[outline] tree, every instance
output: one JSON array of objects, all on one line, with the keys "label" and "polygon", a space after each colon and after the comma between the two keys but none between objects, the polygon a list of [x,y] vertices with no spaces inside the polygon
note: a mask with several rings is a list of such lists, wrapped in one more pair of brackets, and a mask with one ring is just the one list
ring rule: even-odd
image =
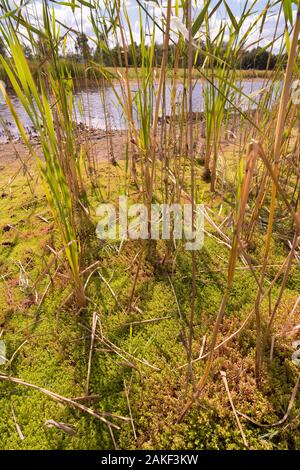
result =
[{"label": "tree", "polygon": [[51,51],[48,43],[46,39],[40,37],[36,45],[36,58],[41,61],[43,61],[47,58],[50,58],[51,56]]},{"label": "tree", "polygon": [[87,61],[91,56],[91,51],[90,47],[88,43],[88,39],[85,33],[82,33],[77,36],[75,48],[76,50],[77,56],[85,61]]},{"label": "tree", "polygon": [[28,45],[27,45],[23,47],[23,51],[25,56],[27,60],[32,61],[33,59],[33,53],[31,47]]},{"label": "tree", "polygon": [[277,57],[269,52],[261,48],[257,48],[255,49],[242,51],[240,55],[239,66],[242,69],[253,69],[264,70],[268,67],[271,71],[276,67],[277,61]]},{"label": "tree", "polygon": [[0,55],[4,57],[6,56],[6,50],[4,42],[2,38],[0,36]]}]

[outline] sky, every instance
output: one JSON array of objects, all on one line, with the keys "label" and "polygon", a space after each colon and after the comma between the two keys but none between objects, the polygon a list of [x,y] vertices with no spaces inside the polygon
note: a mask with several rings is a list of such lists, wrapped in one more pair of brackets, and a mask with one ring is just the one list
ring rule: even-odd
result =
[{"label": "sky", "polygon": [[[90,9],[84,6],[75,10],[75,15],[70,8],[59,4],[59,0],[56,2],[47,2],[53,5],[56,17],[60,22],[68,26],[77,30],[82,29],[92,40],[95,36],[90,19]],[[264,46],[268,44],[272,39],[274,34],[278,13],[278,5],[271,9],[265,22],[262,35],[259,34],[259,25],[254,29],[248,41],[249,46],[259,40],[259,45]],[[138,44],[140,41],[140,35],[139,4],[134,0],[122,0],[126,6],[132,27],[134,39]],[[264,9],[265,5],[271,0],[248,0],[248,6],[255,4],[251,15],[247,18],[243,26],[242,33],[245,33],[251,26]],[[221,23],[225,21],[230,25],[230,21],[224,5],[218,9],[211,22],[211,36],[216,35]],[[148,8],[149,12],[154,15],[157,21],[161,23],[162,11],[166,13],[166,8],[167,0],[156,0],[160,4],[162,8],[156,7],[154,1],[141,0],[144,6]],[[42,4],[41,0],[29,0],[27,8],[32,22],[34,23],[36,17],[42,18]],[[227,0],[228,5],[238,21],[245,4],[245,0]],[[203,6],[203,0],[192,0],[192,4],[194,12],[193,17],[196,18],[197,14]],[[284,15],[282,14],[279,22],[278,37],[282,34],[284,30],[285,22]],[[156,42],[162,42],[162,33],[157,29],[156,38]],[[217,4],[219,0],[211,0],[211,9]],[[275,51],[279,49],[281,41],[277,41],[274,48]],[[10,0],[11,4],[19,4],[21,0]],[[143,23],[145,21],[146,14],[142,12]],[[99,4],[102,5],[104,0],[98,0]],[[174,7],[171,14],[175,15]],[[297,6],[294,5],[294,11]],[[274,0],[274,3],[279,3]]]}]

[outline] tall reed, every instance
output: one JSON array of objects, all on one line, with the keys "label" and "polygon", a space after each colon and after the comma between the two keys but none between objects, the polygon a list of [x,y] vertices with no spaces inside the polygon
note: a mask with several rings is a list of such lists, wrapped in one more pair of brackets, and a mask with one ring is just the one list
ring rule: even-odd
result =
[{"label": "tall reed", "polygon": [[[73,83],[67,71],[58,62],[58,51],[60,32],[57,28],[53,10],[51,22],[48,2],[43,2],[44,31],[40,31],[40,38],[51,55],[44,59],[44,66],[40,70],[38,84],[34,80],[29,65],[25,57],[22,46],[14,29],[13,20],[8,16],[5,26],[1,25],[2,35],[11,53],[11,58],[6,59],[0,56],[1,62],[18,98],[22,104],[33,126],[37,131],[42,149],[43,158],[39,157],[27,134],[6,90],[2,87],[2,92],[24,142],[30,153],[36,160],[40,173],[45,184],[45,191],[58,229],[62,237],[66,254],[72,274],[77,304],[82,308],[85,304],[85,296],[80,271],[80,260],[81,244],[76,232],[78,228],[76,218],[79,205],[79,195],[82,187],[79,152],[73,126]],[[30,37],[30,26],[23,17],[22,24],[28,31]]]}]

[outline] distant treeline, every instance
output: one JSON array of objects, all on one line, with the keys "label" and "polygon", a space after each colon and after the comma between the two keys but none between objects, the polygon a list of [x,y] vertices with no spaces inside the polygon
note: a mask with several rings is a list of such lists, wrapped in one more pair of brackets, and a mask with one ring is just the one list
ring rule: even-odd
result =
[{"label": "distant treeline", "polygon": [[[274,70],[277,64],[278,57],[261,48],[256,48],[249,51],[242,51],[236,63],[236,68],[242,70],[247,70],[251,69],[260,70]],[[100,51],[96,51],[88,57],[80,56],[78,60],[92,58],[97,62],[101,62],[105,66],[113,67],[114,65],[125,66],[125,61],[124,54],[115,47],[108,52]],[[136,44],[135,48],[129,47],[127,51],[128,65],[140,67],[142,63],[142,56],[140,46]],[[154,58],[156,66],[160,66],[163,52],[163,46],[158,43],[155,47],[155,51]],[[168,67],[173,67],[175,59],[175,46],[171,45],[169,47],[168,62]],[[204,52],[203,54],[195,54],[195,59],[194,63],[200,68],[203,64],[206,56]],[[187,59],[184,53],[179,60],[178,68],[183,68]],[[282,55],[280,59],[282,65]]]},{"label": "distant treeline", "polygon": [[[77,64],[88,63],[93,61],[107,67],[126,67],[124,51],[118,46],[109,49],[107,45],[100,47],[92,47],[88,38],[84,33],[77,36],[77,37],[74,51],[63,55],[61,59],[67,59],[68,63],[74,62],[74,66]],[[274,70],[277,65],[284,66],[286,58],[282,55],[278,56],[269,52],[262,48],[258,47],[251,50],[241,50],[236,63],[236,69],[243,70]],[[28,45],[24,46],[24,53],[28,60],[36,64],[47,55],[47,46],[42,43],[38,43],[34,50]],[[129,67],[141,67],[142,63],[142,55],[141,46],[135,43],[127,48],[127,59]],[[154,65],[160,67],[163,53],[163,44],[155,44]],[[199,67],[203,65],[206,56],[205,52],[205,47],[203,44],[203,53],[195,53],[194,61],[195,65]],[[171,44],[169,47],[168,60],[168,65],[171,69],[175,64],[175,45]],[[183,68],[186,66],[187,56],[183,51],[178,63],[178,68]],[[5,56],[6,52],[3,43],[0,37],[0,54]],[[222,53],[220,53],[220,58],[222,61]],[[278,63],[280,56],[280,65]]]},{"label": "distant treeline", "polygon": [[[81,33],[77,38],[75,53],[70,55],[77,61],[84,61],[93,60],[100,63],[105,66],[112,67],[116,65],[125,67],[125,57],[121,47],[115,47],[110,49],[97,47],[93,49],[90,45],[87,36]],[[240,52],[236,65],[236,69],[245,70],[253,69],[258,70],[274,70],[277,64],[279,56],[273,54],[262,48],[258,47],[251,50],[244,50]],[[142,55],[141,46],[135,43],[133,46],[129,46],[127,50],[127,55],[128,65],[140,67],[142,64]],[[156,66],[160,66],[163,53],[163,45],[156,43],[155,48],[154,60]],[[168,62],[168,67],[173,67],[175,62],[175,51],[176,45],[169,45]],[[195,52],[194,62],[198,66],[202,66],[206,56],[204,51],[203,54]],[[186,67],[187,56],[183,52],[178,64],[179,68]],[[285,58],[280,55],[281,66]],[[205,49],[205,45],[203,45],[203,52]],[[222,53],[220,57],[222,60]]]}]

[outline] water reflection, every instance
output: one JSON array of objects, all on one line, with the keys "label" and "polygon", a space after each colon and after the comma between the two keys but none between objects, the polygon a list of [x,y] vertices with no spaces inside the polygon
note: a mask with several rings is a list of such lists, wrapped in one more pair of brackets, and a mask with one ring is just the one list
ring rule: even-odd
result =
[{"label": "water reflection", "polygon": [[[94,88],[90,88],[74,93],[74,118],[78,123],[81,122],[87,126],[99,129],[106,129],[107,124],[113,130],[126,129],[127,125],[123,110],[112,88],[106,86],[104,94],[101,90]],[[13,138],[18,138],[19,134],[11,114],[8,109],[2,97],[0,99],[0,140],[7,140],[7,132]],[[261,80],[243,80],[242,82],[236,83],[236,87],[243,90],[244,95],[254,95],[253,100],[258,101],[260,96],[255,93],[267,85]],[[20,101],[15,95],[11,95],[10,98],[21,121],[26,131],[29,135],[34,136],[35,132],[31,122]],[[197,81],[194,86],[193,93],[193,112],[203,112],[204,92],[206,86],[205,82]],[[250,102],[247,98],[243,97],[239,92],[233,91],[231,98],[236,105],[244,109],[250,107],[255,107],[255,104]],[[171,86],[166,86],[166,114],[170,114],[171,90]],[[184,89],[183,84],[178,84],[175,100],[180,103]],[[132,82],[131,87],[132,95],[135,97],[138,90],[137,85]],[[133,114],[135,122],[138,126],[138,115],[134,104]],[[119,85],[115,86],[116,93],[121,94],[121,89]],[[276,93],[276,89],[274,87],[274,97]],[[104,102],[103,94],[106,97]]]}]

